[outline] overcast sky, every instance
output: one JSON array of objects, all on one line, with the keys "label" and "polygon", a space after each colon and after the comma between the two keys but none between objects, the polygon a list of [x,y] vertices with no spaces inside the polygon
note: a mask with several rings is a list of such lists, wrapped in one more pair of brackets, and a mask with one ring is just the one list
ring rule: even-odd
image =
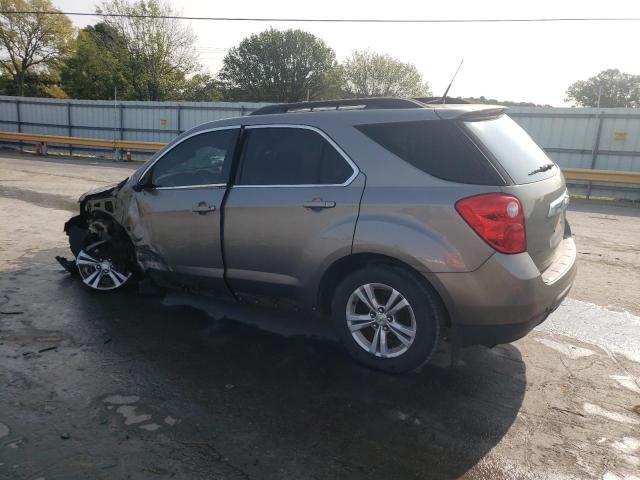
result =
[{"label": "overcast sky", "polygon": [[[213,74],[219,69],[226,50],[248,35],[269,28],[302,28],[324,39],[336,52],[340,61],[357,49],[371,49],[415,64],[429,82],[434,93],[443,93],[460,59],[464,57],[464,65],[449,95],[456,96],[483,96],[505,100],[531,101],[556,106],[570,105],[564,101],[566,88],[573,81],[589,77],[606,68],[617,68],[629,73],[640,74],[640,55],[638,51],[640,22],[520,23],[478,24],[336,24],[188,21],[198,38],[197,47],[202,65]],[[173,0],[172,4],[182,15],[192,16],[335,18],[489,18],[580,17],[640,17],[640,1],[634,0],[523,0],[373,1],[324,0],[320,1],[280,0],[207,1],[189,0]],[[52,0],[62,11],[95,12],[95,4],[86,0]],[[96,17],[70,17],[78,28],[96,22]]]}]

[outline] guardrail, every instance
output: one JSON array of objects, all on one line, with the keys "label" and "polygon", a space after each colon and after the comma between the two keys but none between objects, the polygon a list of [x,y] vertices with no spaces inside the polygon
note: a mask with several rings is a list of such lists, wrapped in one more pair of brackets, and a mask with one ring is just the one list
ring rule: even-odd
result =
[{"label": "guardrail", "polygon": [[640,172],[634,172],[607,170],[568,168],[562,168],[562,172],[567,180],[574,180],[595,182],[608,183],[612,183],[633,184],[640,185]]},{"label": "guardrail", "polygon": [[[41,144],[42,148],[41,154],[46,155],[46,144],[54,144],[73,145],[99,147],[113,149],[115,153],[115,159],[119,159],[119,152],[126,150],[138,150],[152,152],[160,149],[166,144],[155,142],[99,139],[91,138],[59,136],[12,132],[0,132],[0,141],[5,140]],[[593,182],[631,184],[640,185],[640,172],[570,168],[561,168],[567,180],[573,180]]]},{"label": "guardrail", "polygon": [[77,137],[24,133],[12,132],[0,132],[0,141],[5,140],[29,143],[33,143],[40,146],[40,153],[45,156],[48,144],[62,145],[100,147],[114,150],[114,159],[119,159],[123,150],[137,150],[151,152],[161,149],[165,144],[156,142],[100,139],[93,138]]}]

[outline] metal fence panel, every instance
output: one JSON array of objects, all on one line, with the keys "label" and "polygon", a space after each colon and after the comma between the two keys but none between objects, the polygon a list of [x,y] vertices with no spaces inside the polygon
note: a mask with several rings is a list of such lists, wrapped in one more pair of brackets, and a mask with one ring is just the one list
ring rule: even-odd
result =
[{"label": "metal fence panel", "polygon": [[117,109],[115,105],[111,105],[111,107],[96,108],[86,107],[72,103],[71,104],[71,122],[74,127],[93,126],[112,130],[116,127]]},{"label": "metal fence panel", "polygon": [[5,131],[18,131],[18,126],[17,122],[19,117],[18,110],[20,107],[19,103],[17,102],[10,103],[0,102],[0,124]]},{"label": "metal fence panel", "polygon": [[21,103],[21,121],[26,124],[33,123],[37,123],[59,125],[65,125],[67,121],[65,104],[53,105],[46,105],[33,102],[29,103]]}]

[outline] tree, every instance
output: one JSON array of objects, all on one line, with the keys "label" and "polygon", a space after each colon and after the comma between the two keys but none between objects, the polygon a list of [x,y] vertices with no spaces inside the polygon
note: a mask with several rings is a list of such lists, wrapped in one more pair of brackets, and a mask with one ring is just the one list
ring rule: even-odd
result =
[{"label": "tree", "polygon": [[567,101],[573,101],[581,106],[590,107],[594,107],[598,105],[598,94],[601,87],[600,102],[600,107],[622,107],[635,108],[640,107],[640,75],[634,75],[620,72],[618,69],[609,69],[603,71],[592,77],[586,80],[578,81],[570,85],[567,91]]},{"label": "tree", "polygon": [[66,61],[61,71],[62,85],[65,92],[73,98],[94,99],[112,99],[116,90],[119,98],[127,99],[136,98],[129,80],[128,69],[128,57],[124,39],[112,28],[104,23],[99,23],[94,26],[89,26],[79,32],[74,44],[76,50]]},{"label": "tree", "polygon": [[136,99],[158,101],[173,97],[183,86],[187,75],[196,71],[199,67],[194,46],[196,38],[191,29],[179,20],[165,17],[178,15],[169,4],[159,0],[140,0],[130,3],[126,0],[110,0],[97,9],[99,13],[119,15],[105,18],[104,22],[122,38],[127,55],[127,78],[133,89]]},{"label": "tree", "polygon": [[368,51],[355,51],[342,65],[343,84],[345,95],[355,97],[392,96],[401,96],[410,97],[430,95],[428,83],[423,81],[422,75],[412,63],[406,63],[385,54],[379,54]]},{"label": "tree", "polygon": [[[57,63],[67,52],[73,36],[73,29],[71,21],[65,15],[50,15],[39,12],[58,11],[49,0],[0,0],[0,11],[5,12],[0,15],[0,44],[2,48],[0,59],[0,66],[2,70],[12,77],[17,95],[25,95],[25,81],[28,75],[34,76],[50,74],[49,69]],[[9,13],[13,11],[28,11],[37,13],[22,14]]]},{"label": "tree", "polygon": [[205,73],[197,73],[189,79],[185,81],[183,88],[175,99],[178,100],[206,102],[207,101],[219,101],[222,97],[222,90],[223,88],[219,80],[216,79]]},{"label": "tree", "polygon": [[323,98],[331,88],[337,64],[334,51],[322,40],[310,33],[298,29],[281,31],[272,28],[258,34],[254,34],[241,41],[239,45],[230,49],[223,61],[223,66],[219,75],[225,86],[225,95],[227,99],[258,101],[293,102],[302,100]]},{"label": "tree", "polygon": [[[60,86],[60,78],[57,66],[52,66],[46,71],[38,71],[30,70],[25,73],[23,85],[22,95],[32,97],[43,97],[66,98],[67,96]],[[5,72],[0,78],[0,94],[18,96],[18,91],[17,86],[12,76]]]},{"label": "tree", "polygon": [[543,106],[550,107],[550,105],[544,105],[538,104],[531,102],[519,101],[499,100],[491,98],[487,98],[483,96],[478,97],[464,97],[464,100],[470,103],[479,104],[487,104],[496,105],[511,106],[534,107],[541,107]]}]

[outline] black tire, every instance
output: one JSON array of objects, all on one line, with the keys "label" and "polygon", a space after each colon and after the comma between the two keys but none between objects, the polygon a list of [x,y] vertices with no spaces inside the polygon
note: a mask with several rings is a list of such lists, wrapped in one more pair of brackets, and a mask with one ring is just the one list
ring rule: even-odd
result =
[{"label": "black tire", "polygon": [[[332,320],[341,342],[354,359],[369,367],[388,372],[400,373],[414,370],[427,362],[437,349],[442,335],[446,314],[442,303],[438,295],[426,281],[398,266],[382,264],[372,264],[349,274],[339,283],[334,292],[331,309]],[[383,284],[397,290],[409,303],[415,317],[415,335],[411,344],[405,352],[394,358],[382,358],[371,353],[358,343],[352,334],[347,323],[347,307],[354,291],[365,284]],[[372,332],[381,327],[371,326]]]}]

